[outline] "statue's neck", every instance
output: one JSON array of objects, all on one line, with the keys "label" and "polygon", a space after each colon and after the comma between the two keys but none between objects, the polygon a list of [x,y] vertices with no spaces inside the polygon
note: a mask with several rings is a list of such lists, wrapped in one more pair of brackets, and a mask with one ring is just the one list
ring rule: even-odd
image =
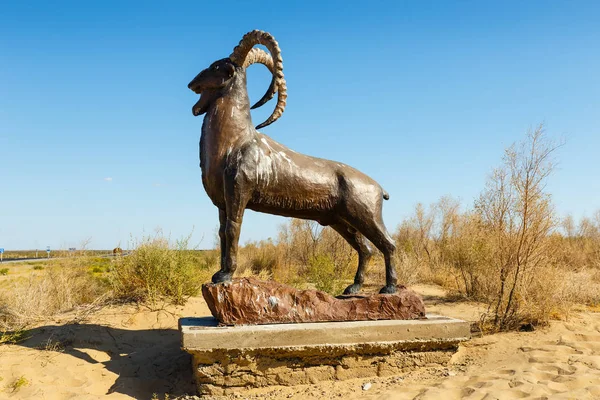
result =
[{"label": "statue's neck", "polygon": [[223,94],[214,101],[212,103],[207,111],[203,124],[202,135],[210,141],[212,149],[209,151],[217,151],[220,153],[227,150],[230,146],[252,135],[255,131],[253,127],[250,112],[250,105],[246,87],[246,78],[245,71],[242,69],[236,73],[234,78],[231,83],[227,87],[223,89]]}]

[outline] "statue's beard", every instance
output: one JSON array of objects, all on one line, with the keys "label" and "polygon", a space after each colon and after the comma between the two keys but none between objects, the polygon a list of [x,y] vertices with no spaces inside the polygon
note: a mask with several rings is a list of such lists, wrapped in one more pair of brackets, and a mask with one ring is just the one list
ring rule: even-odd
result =
[{"label": "statue's beard", "polygon": [[204,92],[200,95],[200,99],[196,102],[192,108],[192,112],[194,116],[198,116],[204,114],[208,109],[210,102],[209,98],[212,97]]}]

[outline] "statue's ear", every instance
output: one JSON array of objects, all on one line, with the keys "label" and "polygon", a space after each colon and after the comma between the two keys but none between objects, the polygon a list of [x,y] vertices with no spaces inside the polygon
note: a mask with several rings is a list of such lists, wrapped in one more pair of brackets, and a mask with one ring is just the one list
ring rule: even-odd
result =
[{"label": "statue's ear", "polygon": [[231,78],[235,73],[235,66],[231,63],[225,63],[222,70],[226,72],[228,77],[227,79]]}]

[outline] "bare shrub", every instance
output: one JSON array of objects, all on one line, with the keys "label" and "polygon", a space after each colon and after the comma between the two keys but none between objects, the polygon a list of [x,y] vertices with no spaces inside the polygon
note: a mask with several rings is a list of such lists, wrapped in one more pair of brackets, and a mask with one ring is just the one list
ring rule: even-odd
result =
[{"label": "bare shrub", "polygon": [[[424,278],[427,272],[416,258],[405,252],[396,252],[395,259],[396,270],[399,284],[407,286],[423,281],[427,280],[431,277]],[[385,280],[385,268],[383,262],[383,257],[377,257],[371,262],[371,266],[367,270],[367,276],[369,281],[380,283]]]},{"label": "bare shrub", "polygon": [[489,236],[489,250],[486,262],[498,285],[496,293],[488,300],[490,313],[489,320],[495,330],[512,329],[528,319],[539,319],[527,314],[532,310],[524,307],[527,293],[531,298],[531,287],[536,281],[536,276],[541,266],[550,264],[551,258],[550,235],[556,223],[549,193],[545,192],[546,182],[554,167],[552,156],[557,147],[544,136],[543,127],[539,126],[535,131],[529,132],[525,141],[506,150],[502,166],[494,170],[488,181],[485,189],[476,203],[476,209]]},{"label": "bare shrub", "polygon": [[[321,287],[326,291],[333,294],[337,294],[343,284],[347,284],[354,274],[358,262],[356,253],[339,234],[330,228],[324,228],[314,221],[291,219],[287,223],[280,225],[276,241],[270,239],[257,242],[248,242],[240,249],[238,259],[239,264],[238,275],[254,274],[260,276],[264,279],[274,279],[280,282],[302,289],[309,287]],[[331,285],[325,285],[325,276],[334,281]]]},{"label": "bare shrub", "polygon": [[567,215],[561,222],[562,234],[555,234],[553,238],[557,253],[557,263],[566,267],[577,270],[589,267],[594,268],[600,268],[600,210],[595,213],[593,217],[582,217],[578,224],[571,215]]},{"label": "bare shrub", "polygon": [[418,265],[427,265],[430,267],[434,267],[435,254],[433,254],[432,244],[435,218],[435,207],[431,206],[429,211],[426,211],[422,203],[418,203],[415,208],[413,216],[401,223],[397,230],[395,237],[396,244],[398,249],[406,254],[410,254]]},{"label": "bare shrub", "polygon": [[571,270],[566,268],[554,267],[554,270],[561,272],[554,275],[560,279],[559,295],[562,303],[570,305],[577,304],[582,304],[592,306],[600,305],[600,270],[593,268],[587,268],[576,271]]},{"label": "bare shrub", "polygon": [[243,274],[248,269],[254,274],[258,275],[262,273],[268,276],[272,276],[275,271],[279,267],[281,255],[276,245],[270,240],[257,242],[250,242],[246,244],[240,253],[239,272]]},{"label": "bare shrub", "polygon": [[[356,253],[339,234],[330,228],[323,228],[317,222],[305,220],[293,219],[288,223],[280,226],[277,242],[273,247],[277,252],[277,266],[273,271],[273,277],[278,280],[302,289],[311,283],[320,287],[328,286],[326,291],[333,294],[339,293],[339,287],[348,281],[353,276],[358,261]],[[335,282],[330,286],[324,284],[323,277],[329,275]],[[324,271],[317,271],[322,267]]]},{"label": "bare shrub", "polygon": [[[591,218],[584,218],[578,223],[568,216],[562,223],[562,232],[556,229],[558,220],[552,207],[550,195],[546,191],[546,182],[554,167],[553,155],[558,146],[547,140],[541,126],[527,135],[526,140],[507,149],[501,166],[493,171],[473,209],[462,212],[459,203],[447,196],[428,208],[418,204],[413,215],[400,225],[395,235],[397,246],[404,254],[404,264],[419,270],[414,275],[423,281],[437,283],[473,299],[486,302],[490,307],[483,320],[494,330],[514,329],[524,323],[542,324],[567,313],[573,302],[594,303],[595,299],[594,269],[600,265],[600,211]],[[583,276],[589,280],[585,285]]]},{"label": "bare shrub", "polygon": [[448,267],[447,271],[453,276],[456,289],[466,297],[481,300],[486,298],[491,289],[491,275],[487,269],[486,258],[489,251],[488,233],[485,229],[479,216],[471,212],[454,215],[449,224],[451,230],[439,243],[441,256]]}]

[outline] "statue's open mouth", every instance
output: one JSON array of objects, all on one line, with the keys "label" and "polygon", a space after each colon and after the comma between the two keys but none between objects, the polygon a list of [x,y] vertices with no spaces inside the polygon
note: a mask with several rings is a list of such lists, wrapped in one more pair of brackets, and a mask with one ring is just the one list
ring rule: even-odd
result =
[{"label": "statue's open mouth", "polygon": [[209,107],[210,99],[211,98],[210,93],[204,94],[199,90],[192,89],[194,92],[200,94],[200,98],[199,99],[194,105],[192,108],[192,112],[194,116],[198,116],[203,114],[206,113]]},{"label": "statue's open mouth", "polygon": [[203,109],[206,107],[206,100],[203,100],[202,91],[201,85],[195,85],[193,80],[187,87],[195,93],[200,95],[200,99],[196,102],[192,108],[192,112],[194,116],[197,116],[202,114],[207,110]]},{"label": "statue's open mouth", "polygon": [[188,85],[188,89],[192,90],[192,91],[200,96],[199,100],[196,102],[192,108],[192,112],[194,116],[197,116],[203,113],[202,111],[203,105],[202,93],[202,89],[201,85],[198,84],[198,77],[197,77],[191,81]]}]

